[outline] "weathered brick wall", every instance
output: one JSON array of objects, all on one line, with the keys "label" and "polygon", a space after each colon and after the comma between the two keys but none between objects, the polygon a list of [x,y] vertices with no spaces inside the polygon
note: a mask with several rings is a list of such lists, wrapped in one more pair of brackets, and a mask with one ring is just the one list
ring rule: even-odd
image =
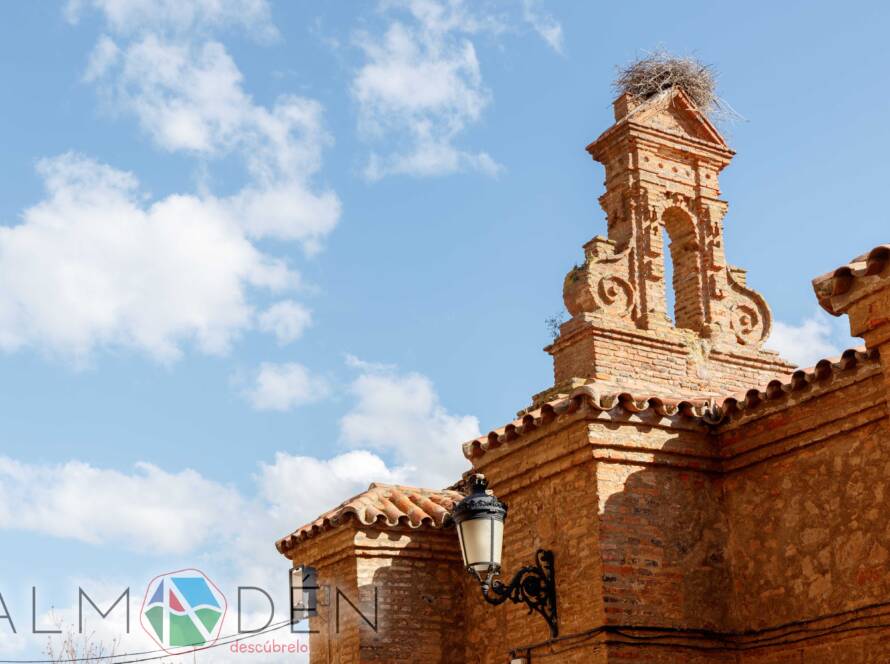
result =
[{"label": "weathered brick wall", "polygon": [[[723,488],[730,529],[727,553],[732,566],[733,588],[727,628],[734,631],[770,630],[760,637],[786,642],[827,629],[831,635],[822,642],[809,640],[746,651],[742,662],[833,662],[843,652],[842,661],[890,661],[890,628],[883,628],[881,639],[862,626],[876,622],[860,609],[883,603],[885,614],[890,612],[890,534],[886,518],[890,505],[890,430],[886,416],[886,392],[879,372],[873,372],[852,378],[835,390],[777,412],[767,411],[731,426],[722,437],[724,451],[729,457]],[[771,630],[802,621],[794,630]]]},{"label": "weathered brick wall", "polygon": [[360,531],[355,541],[362,551],[357,561],[359,593],[365,607],[373,606],[375,588],[378,601],[378,632],[374,631],[365,624],[361,624],[361,662],[387,664],[423,662],[442,664],[463,664],[464,628],[463,568],[456,533],[452,528],[441,530],[405,528],[385,531]]},{"label": "weathered brick wall", "polygon": [[726,606],[718,598],[726,596],[731,586],[729,569],[724,550],[727,530],[717,481],[707,474],[668,467],[647,467],[614,463],[599,463],[597,470],[597,480],[601,490],[607,485],[615,485],[614,493],[603,503],[600,524],[606,620],[610,624],[652,626],[689,629],[719,629],[724,625]]},{"label": "weathered brick wall", "polygon": [[[319,587],[318,617],[310,619],[310,651],[312,664],[354,664],[363,663],[411,664],[422,661],[443,664],[462,664],[463,660],[464,629],[462,584],[464,575],[456,535],[452,529],[445,530],[400,528],[385,530],[343,525],[303,542],[294,552],[294,563],[311,565],[317,568]],[[377,591],[377,610],[375,615],[375,587]],[[361,615],[347,603],[355,604]]]},{"label": "weathered brick wall", "polygon": [[[738,664],[886,664],[890,659],[890,630],[886,626],[881,629],[875,629],[867,624],[859,626],[845,625],[824,637],[778,647],[764,648],[740,652],[737,660]],[[871,626],[886,624],[886,615],[884,618],[870,621]],[[802,637],[798,632],[789,638],[793,641]]]},{"label": "weathered brick wall", "polygon": [[[592,319],[571,321],[563,326],[563,336],[559,348],[560,361],[554,364],[555,393],[579,376],[588,377],[602,390],[637,391],[642,394],[665,394],[677,399],[707,396],[721,397],[765,384],[776,378],[787,378],[791,367],[776,357],[771,360],[766,352],[753,354],[742,348],[725,351],[710,349],[695,335],[687,330],[647,331],[615,326],[601,327]],[[535,402],[539,404],[554,397],[554,390],[548,390],[535,397]]]},{"label": "weathered brick wall", "polygon": [[309,620],[309,629],[313,632],[309,636],[310,654],[312,663],[339,664],[359,664],[359,629],[357,617],[351,611],[343,611],[338,626],[336,612],[336,588],[352,598],[358,597],[358,589],[354,542],[357,531],[352,525],[345,525],[340,528],[323,533],[301,545],[294,553],[294,565],[311,565],[317,569],[318,591],[318,615]]},{"label": "weathered brick wall", "polygon": [[[587,426],[582,420],[549,432],[543,438],[531,436],[499,454],[489,454],[477,463],[491,481],[491,488],[509,507],[505,535],[503,569],[506,583],[521,566],[533,563],[537,548],[552,549],[555,555],[560,635],[573,635],[603,623],[602,571],[596,522],[597,504],[595,470],[588,443]],[[466,575],[465,584],[467,632],[466,662],[474,664],[503,664],[512,649],[548,640],[550,636],[547,624],[537,613],[530,615],[526,606],[508,603],[494,607],[484,602],[478,583]],[[550,661],[573,663],[606,661],[601,647],[597,655],[596,641],[563,642],[552,650],[563,653]]]},{"label": "weathered brick wall", "polygon": [[[827,661],[839,652],[828,641],[810,638],[826,631],[858,654],[880,646],[872,628],[890,615],[890,606],[885,606],[883,619],[870,605],[890,599],[890,529],[884,525],[890,488],[886,387],[881,366],[872,359],[841,370],[823,370],[819,382],[740,412],[715,432],[699,420],[654,414],[575,409],[474,457],[474,466],[490,478],[494,492],[510,504],[507,532],[507,572],[532,558],[534,548],[552,538],[559,568],[584,563],[590,571],[599,563],[599,581],[585,586],[593,612],[570,600],[579,590],[559,577],[561,642],[534,648],[560,661],[687,662]],[[513,648],[546,639],[546,633],[535,634],[527,617],[474,602],[475,583],[468,586],[468,625],[480,625],[469,633],[470,649],[479,662],[496,662]],[[590,549],[576,559],[569,554],[573,541],[558,536],[570,525]],[[605,625],[603,632],[591,638],[587,633]],[[564,524],[556,535],[552,523]],[[563,514],[551,519],[550,509]]]}]

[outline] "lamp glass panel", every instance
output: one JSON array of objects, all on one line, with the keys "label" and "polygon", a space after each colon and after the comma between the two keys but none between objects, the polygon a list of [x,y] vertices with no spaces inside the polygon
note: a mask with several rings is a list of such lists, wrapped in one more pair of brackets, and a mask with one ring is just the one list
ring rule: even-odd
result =
[{"label": "lamp glass panel", "polygon": [[502,560],[504,521],[492,520],[491,522],[493,530],[492,562],[500,567]]},{"label": "lamp glass panel", "polygon": [[472,567],[481,573],[486,572],[493,566],[500,566],[503,537],[503,522],[488,518],[478,518],[462,522],[458,530],[465,566]]}]

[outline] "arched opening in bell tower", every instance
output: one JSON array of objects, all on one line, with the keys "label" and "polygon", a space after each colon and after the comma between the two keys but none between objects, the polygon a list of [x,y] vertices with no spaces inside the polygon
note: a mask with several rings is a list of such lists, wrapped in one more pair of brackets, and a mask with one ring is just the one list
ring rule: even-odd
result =
[{"label": "arched opening in bell tower", "polygon": [[[697,236],[694,222],[688,213],[679,207],[671,207],[665,211],[662,217],[663,226],[669,240],[668,245],[662,253],[665,261],[665,273],[666,310],[670,310],[671,299],[673,306],[673,322],[676,327],[700,331],[703,323],[703,307],[701,299],[701,274]],[[674,295],[670,298],[670,290]],[[666,282],[670,276],[670,283]]]}]

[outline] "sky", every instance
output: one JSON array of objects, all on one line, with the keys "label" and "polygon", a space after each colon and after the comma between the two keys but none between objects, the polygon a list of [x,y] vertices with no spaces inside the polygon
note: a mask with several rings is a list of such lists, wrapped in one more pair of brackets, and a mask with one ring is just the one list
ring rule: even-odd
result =
[{"label": "sky", "polygon": [[[200,566],[232,600],[237,585],[260,585],[284,600],[287,565],[273,541],[376,480],[440,487],[451,483],[467,467],[458,444],[505,423],[552,382],[546,319],[560,314],[562,277],[582,257],[581,244],[606,230],[598,202],[604,174],[583,147],[610,125],[615,67],[656,48],[697,57],[718,71],[718,92],[742,118],[721,127],[738,155],[722,175],[727,260],[748,269],[748,284],[764,294],[774,313],[773,347],[803,366],[857,344],[845,325],[818,310],[809,280],[888,240],[883,197],[890,144],[887,33],[890,8],[883,3],[609,3],[532,0],[505,2],[438,0],[321,3],[244,0],[74,0],[58,3],[4,3],[0,12],[0,301],[0,591],[19,634],[0,616],[0,656],[10,659],[41,655],[45,638],[29,636],[32,585],[38,588],[38,628],[57,618],[70,627],[79,584],[107,604],[130,586],[134,628],[121,649],[151,648],[138,626],[138,610],[147,581],[163,571]],[[88,624],[108,641],[121,626],[111,618]],[[231,661],[219,653],[197,661]]]}]

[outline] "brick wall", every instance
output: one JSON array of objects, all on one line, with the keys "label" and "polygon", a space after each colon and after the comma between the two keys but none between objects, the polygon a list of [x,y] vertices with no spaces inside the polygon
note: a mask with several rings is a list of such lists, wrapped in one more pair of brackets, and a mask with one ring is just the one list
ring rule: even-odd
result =
[{"label": "brick wall", "polygon": [[433,662],[444,664],[459,664],[463,663],[464,625],[463,570],[455,530],[428,530],[360,531],[356,541],[363,551],[358,559],[358,576],[359,592],[366,606],[371,606],[376,588],[378,596],[378,632],[362,626],[361,661],[370,663]]},{"label": "brick wall", "polygon": [[[428,662],[459,664],[463,662],[463,572],[456,536],[453,530],[397,528],[380,529],[342,525],[302,543],[292,554],[295,565],[306,564],[317,568],[319,587],[318,617],[310,619],[310,651],[313,664],[403,663]],[[349,601],[360,611],[361,615],[349,605]],[[375,614],[375,588],[377,609]]]},{"label": "brick wall", "polygon": [[[890,529],[885,525],[890,499],[890,456],[888,452],[887,393],[882,366],[873,360],[834,373],[816,386],[739,413],[715,431],[689,418],[578,409],[558,415],[549,423],[474,458],[474,466],[488,477],[496,494],[511,507],[506,530],[505,572],[530,561],[538,545],[556,551],[561,641],[532,650],[560,661],[681,662],[829,662],[839,651],[835,644],[843,639],[854,654],[877,649],[890,661],[890,628],[876,629],[890,612],[890,606],[872,607],[890,599]],[[469,633],[467,662],[502,662],[512,649],[547,640],[545,621],[519,607],[487,607],[478,596],[476,583],[466,582],[468,625],[479,625]],[[850,661],[885,661],[871,656]],[[566,566],[573,570],[572,580],[565,580]]]},{"label": "brick wall", "polygon": [[350,611],[343,611],[338,625],[336,613],[336,589],[340,590],[352,599],[359,596],[354,542],[358,530],[354,526],[345,525],[340,528],[323,533],[301,545],[293,554],[294,566],[307,565],[317,568],[318,594],[317,616],[309,620],[309,629],[313,632],[308,636],[312,663],[337,664],[357,664],[361,661],[359,657],[359,619]]},{"label": "brick wall", "polygon": [[[587,427],[582,420],[557,428],[542,438],[531,437],[498,455],[493,454],[481,464],[494,492],[509,508],[505,531],[503,569],[505,582],[522,566],[533,563],[536,550],[540,548],[554,550],[560,633],[568,636],[603,622],[602,570],[596,522],[597,501],[594,463],[589,451]],[[536,613],[529,616],[528,607],[509,603],[492,608],[482,599],[478,583],[467,576],[465,586],[467,624],[471,626],[467,638],[466,662],[476,664],[503,664],[511,650],[549,639],[549,629],[544,619]],[[605,662],[603,650],[598,656],[594,641],[575,644],[555,661],[566,662]]]},{"label": "brick wall", "polygon": [[[805,661],[832,662],[839,653],[846,653],[841,661],[890,661],[890,627],[876,631],[865,626],[878,624],[867,607],[884,603],[883,613],[890,613],[890,531],[885,517],[890,509],[890,457],[887,445],[890,435],[886,411],[886,391],[879,372],[871,372],[818,397],[776,413],[768,412],[732,425],[722,436],[725,451],[732,455],[723,488],[731,528],[727,551],[733,570],[733,590],[727,628],[737,631],[769,629],[803,621],[806,630],[824,629],[835,635],[825,639],[759,649],[746,653],[743,662]],[[777,629],[767,634],[785,642],[801,636]],[[867,659],[851,654],[863,650],[871,653]]]},{"label": "brick wall", "polygon": [[890,435],[884,367],[873,358],[823,375],[822,381],[741,411],[715,430],[694,417],[581,406],[563,411],[472,459],[475,467],[489,478],[493,491],[509,505],[504,554],[505,579],[533,560],[537,547],[555,552],[560,638],[550,643],[546,621],[521,605],[490,606],[482,599],[478,583],[462,571],[453,530],[337,528],[300,544],[294,562],[310,562],[318,567],[320,581],[354,590],[366,614],[371,615],[373,586],[379,587],[379,632],[375,633],[346,610],[337,635],[328,616],[312,622],[322,632],[311,639],[313,662],[461,662],[502,664],[513,651],[556,662],[714,662],[763,664],[778,662],[890,661],[890,561],[890,530],[885,523],[890,501]]},{"label": "brick wall", "polygon": [[[611,324],[603,325],[593,316],[565,323],[560,341],[549,350],[559,354],[559,362],[554,363],[555,389],[543,391],[533,399],[536,405],[548,400],[566,386],[591,382],[603,391],[637,391],[641,394],[661,394],[676,398],[689,398],[707,396],[720,397],[764,385],[776,378],[787,378],[792,367],[775,356],[771,359],[765,352],[752,353],[740,347],[724,351],[715,349],[688,330],[648,331]],[[578,377],[588,377],[583,380],[571,381]]]}]

